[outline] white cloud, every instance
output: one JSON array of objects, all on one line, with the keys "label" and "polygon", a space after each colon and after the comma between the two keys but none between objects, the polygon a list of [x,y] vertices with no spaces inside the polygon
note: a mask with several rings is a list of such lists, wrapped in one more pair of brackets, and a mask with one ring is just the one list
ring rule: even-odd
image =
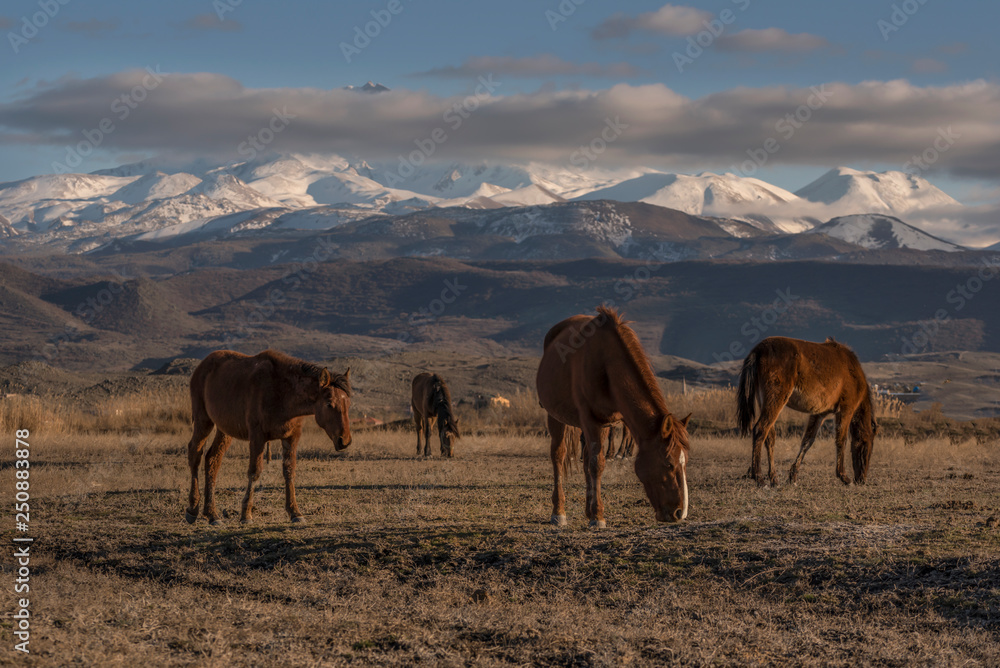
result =
[{"label": "white cloud", "polygon": [[692,7],[667,4],[657,10],[633,17],[623,13],[618,13],[608,18],[594,29],[591,34],[594,39],[624,38],[635,31],[643,31],[670,36],[686,36],[705,29],[705,24],[713,19],[712,13]]},{"label": "white cloud", "polygon": [[578,63],[567,61],[550,54],[543,54],[536,56],[518,58],[510,57],[491,57],[487,56],[470,58],[461,65],[438,68],[412,75],[419,77],[437,77],[471,79],[481,75],[493,74],[497,76],[522,77],[585,76],[624,78],[634,76],[638,73],[638,69],[627,63],[616,63],[605,65],[594,63]]},{"label": "white cloud", "polygon": [[[389,158],[414,150],[414,143],[440,128],[448,138],[437,144],[433,159],[458,158],[535,160],[565,164],[576,149],[597,139],[610,118],[629,126],[599,156],[606,166],[646,164],[681,169],[694,166],[742,163],[770,137],[778,144],[768,155],[768,165],[902,164],[932,148],[943,127],[955,140],[935,157],[932,168],[964,176],[1000,179],[1000,85],[984,81],[940,87],[919,87],[905,81],[824,84],[815,88],[738,88],[691,100],[660,84],[637,86],[621,84],[602,90],[540,90],[534,93],[504,95],[503,78],[495,78],[495,93],[478,98],[444,97],[401,89],[370,96],[337,89],[295,88],[248,88],[231,78],[213,73],[167,74],[123,120],[110,111],[114,101],[136,89],[149,74],[139,69],[93,79],[64,79],[26,90],[18,100],[0,105],[0,124],[5,142],[65,146],[77,143],[105,117],[113,122],[114,130],[103,135],[98,148],[117,151],[172,150],[235,154],[239,144],[265,127],[278,109],[294,115],[269,147],[274,150],[325,151]],[[810,108],[820,94],[828,98],[819,109]]]},{"label": "white cloud", "polygon": [[791,34],[780,28],[771,28],[762,29],[746,29],[731,35],[721,35],[715,43],[721,50],[739,52],[807,52],[817,50],[829,46],[829,42],[823,37],[807,33]]}]

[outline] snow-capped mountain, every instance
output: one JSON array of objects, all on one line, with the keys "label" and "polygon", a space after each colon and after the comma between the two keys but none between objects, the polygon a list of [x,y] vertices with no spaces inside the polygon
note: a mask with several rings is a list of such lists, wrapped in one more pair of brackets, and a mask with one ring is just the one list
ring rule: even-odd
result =
[{"label": "snow-capped mountain", "polygon": [[622,201],[641,201],[698,215],[710,212],[715,206],[764,202],[769,205],[794,201],[798,198],[793,193],[753,178],[740,177],[730,173],[719,175],[707,172],[696,175],[685,175],[657,172],[653,172],[604,188],[595,190],[576,198],[584,200],[611,199]]},{"label": "snow-capped mountain", "polygon": [[389,91],[390,89],[382,84],[369,81],[364,84],[365,85],[359,87],[351,85],[345,86],[343,90],[348,90],[366,93],[380,93]]},{"label": "snow-capped mountain", "polygon": [[811,183],[797,191],[796,195],[809,201],[829,205],[832,209],[844,215],[855,213],[878,213],[903,214],[914,210],[938,207],[961,206],[958,202],[920,176],[898,171],[876,172],[855,170],[847,167],[838,167],[827,172]]},{"label": "snow-capped mountain", "polygon": [[940,239],[929,234],[894,217],[877,214],[860,214],[834,218],[808,232],[812,234],[824,234],[869,249],[893,249],[936,250],[950,252],[965,250],[960,246]]},{"label": "snow-capped mountain", "polygon": [[722,175],[706,172],[696,175],[686,175],[658,172],[650,172],[605,188],[597,189],[576,198],[581,200],[610,199],[621,201],[639,201],[679,210],[694,215],[724,215],[740,219],[773,231],[798,232],[813,225],[793,217],[767,217],[762,211],[771,211],[784,205],[796,202],[799,198],[793,193],[755,178],[743,177],[728,173]]},{"label": "snow-capped mountain", "polygon": [[[766,234],[799,233],[835,216],[878,213],[884,217],[962,209],[960,204],[922,178],[900,172],[863,172],[842,167],[830,171],[795,194],[758,179],[729,174],[672,174],[649,168],[580,170],[557,165],[447,162],[415,166],[392,161],[377,162],[338,154],[262,154],[249,162],[156,158],[90,174],[45,175],[0,185],[0,213],[10,224],[0,227],[0,235],[21,243],[71,242],[81,251],[106,243],[109,239],[140,234],[160,238],[201,228],[228,234],[251,229],[325,229],[373,215],[400,215],[425,209],[455,207],[477,211],[529,206],[554,206],[570,201],[609,200],[646,203],[698,216],[714,216],[736,236],[744,235],[748,225]],[[914,241],[905,222],[887,229],[885,220],[872,218],[864,231],[852,232],[845,226],[829,227],[829,236],[873,248],[948,245],[946,240]]]}]

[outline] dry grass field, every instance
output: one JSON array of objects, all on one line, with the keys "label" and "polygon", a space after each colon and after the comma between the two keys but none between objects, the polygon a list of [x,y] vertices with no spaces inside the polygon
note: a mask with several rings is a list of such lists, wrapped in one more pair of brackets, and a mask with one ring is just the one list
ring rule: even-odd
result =
[{"label": "dry grass field", "polygon": [[[297,496],[308,523],[292,526],[284,513],[280,462],[267,464],[251,526],[237,522],[247,463],[247,444],[236,442],[222,463],[217,504],[229,516],[222,527],[185,523],[187,415],[183,395],[174,392],[113,399],[85,410],[63,407],[46,419],[43,402],[30,396],[0,404],[0,427],[32,428],[32,654],[13,653],[9,615],[2,619],[0,663],[36,666],[192,665],[207,666],[443,665],[859,665],[996,666],[1000,652],[1000,450],[995,440],[884,437],[877,441],[868,486],[845,487],[833,476],[833,445],[824,435],[806,460],[798,485],[762,489],[741,478],[749,461],[749,443],[703,427],[692,432],[690,519],[679,525],[657,526],[629,460],[610,462],[603,478],[609,528],[589,531],[583,511],[584,483],[579,466],[567,490],[568,527],[549,526],[551,483],[548,447],[527,392],[508,414],[465,414],[455,460],[415,458],[415,436],[409,431],[356,431],[351,448],[337,455],[312,424],[300,450]],[[668,398],[678,411],[698,409],[706,424],[726,420],[727,393]],[[797,450],[797,437],[781,438],[777,452],[783,474]],[[11,486],[11,459],[5,454],[1,478]],[[3,609],[13,610],[11,587],[3,587]],[[4,560],[4,579],[10,583],[9,559]]]}]

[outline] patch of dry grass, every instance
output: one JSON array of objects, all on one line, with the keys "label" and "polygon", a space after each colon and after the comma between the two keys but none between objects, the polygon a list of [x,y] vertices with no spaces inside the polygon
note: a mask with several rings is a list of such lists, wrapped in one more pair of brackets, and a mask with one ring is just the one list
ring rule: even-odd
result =
[{"label": "patch of dry grass", "polygon": [[[358,431],[352,447],[340,456],[312,425],[301,445],[297,493],[308,524],[290,525],[284,511],[280,464],[268,463],[256,501],[255,524],[242,527],[236,520],[245,485],[247,444],[235,442],[222,465],[217,502],[230,518],[221,528],[183,522],[188,480],[185,434],[80,432],[71,439],[39,431],[32,445],[33,532],[39,537],[32,560],[33,652],[24,665],[467,665],[858,664],[992,665],[1000,652],[1000,479],[996,445],[935,439],[908,445],[902,438],[878,440],[867,486],[845,488],[833,476],[833,444],[821,436],[802,469],[799,485],[763,489],[741,479],[750,458],[747,441],[709,436],[692,441],[690,522],[658,527],[629,461],[610,461],[603,480],[609,530],[586,529],[583,474],[574,473],[567,486],[568,528],[549,527],[551,476],[545,438],[536,434],[470,434],[461,440],[455,459],[414,457],[412,431]],[[797,451],[797,438],[781,438],[776,453],[782,474]],[[5,660],[11,660],[9,622],[2,622]]]},{"label": "patch of dry grass", "polygon": [[148,389],[122,396],[112,396],[99,401],[83,404],[58,396],[14,395],[0,399],[0,427],[6,434],[18,429],[29,429],[32,433],[52,437],[85,434],[121,434],[154,433],[182,434],[190,431],[191,417],[190,396],[186,386],[166,389]]}]

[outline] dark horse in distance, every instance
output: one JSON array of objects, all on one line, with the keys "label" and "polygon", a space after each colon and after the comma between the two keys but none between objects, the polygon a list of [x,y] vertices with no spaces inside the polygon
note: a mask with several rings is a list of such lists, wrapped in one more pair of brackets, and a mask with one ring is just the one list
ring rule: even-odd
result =
[{"label": "dark horse in distance", "polygon": [[539,401],[548,414],[554,482],[552,524],[566,524],[565,501],[562,483],[567,453],[567,427],[581,428],[585,440],[586,513],[592,527],[606,526],[601,495],[601,478],[605,464],[604,446],[610,425],[621,420],[633,436],[637,447],[634,469],[644,488],[658,521],[671,522],[683,520],[689,511],[686,470],[689,448],[686,426],[689,417],[681,420],[670,413],[639,339],[614,310],[600,306],[596,316],[577,315],[558,323],[547,333],[536,379]]},{"label": "dark horse in distance", "polygon": [[246,523],[252,519],[253,488],[262,470],[265,447],[270,440],[281,439],[283,447],[283,472],[286,490],[286,510],[291,521],[298,522],[303,519],[296,502],[294,485],[297,448],[304,418],[312,414],[340,452],[351,444],[349,411],[351,390],[349,369],[343,374],[334,374],[327,369],[273,350],[266,350],[253,357],[224,349],[209,354],[193,372],[190,385],[192,405],[193,433],[188,448],[191,483],[186,520],[193,524],[199,515],[198,470],[205,442],[214,427],[216,432],[213,444],[205,456],[205,497],[204,514],[213,525],[220,521],[214,498],[214,489],[221,460],[234,438],[251,442],[247,489],[242,503],[241,520]]},{"label": "dark horse in distance", "polygon": [[412,382],[411,406],[417,431],[417,454],[421,454],[421,432],[424,436],[423,455],[430,456],[430,429],[433,422],[437,422],[440,444],[440,451],[443,456],[452,457],[454,441],[460,438],[458,419],[454,416],[449,389],[444,380],[438,375],[425,372],[415,376]]},{"label": "dark horse in distance", "polygon": [[767,447],[770,484],[777,484],[773,460],[776,421],[784,405],[810,415],[799,452],[789,472],[789,482],[795,482],[804,457],[815,440],[821,423],[830,413],[835,414],[836,474],[843,483],[850,484],[851,480],[845,470],[846,442],[850,435],[854,483],[865,483],[874,439],[878,431],[870,388],[858,358],[849,348],[829,338],[823,344],[784,337],[769,337],[760,342],[745,359],[740,376],[737,395],[737,421],[740,432],[745,436],[752,432],[753,446],[749,477],[763,485],[759,473],[762,445]]}]

